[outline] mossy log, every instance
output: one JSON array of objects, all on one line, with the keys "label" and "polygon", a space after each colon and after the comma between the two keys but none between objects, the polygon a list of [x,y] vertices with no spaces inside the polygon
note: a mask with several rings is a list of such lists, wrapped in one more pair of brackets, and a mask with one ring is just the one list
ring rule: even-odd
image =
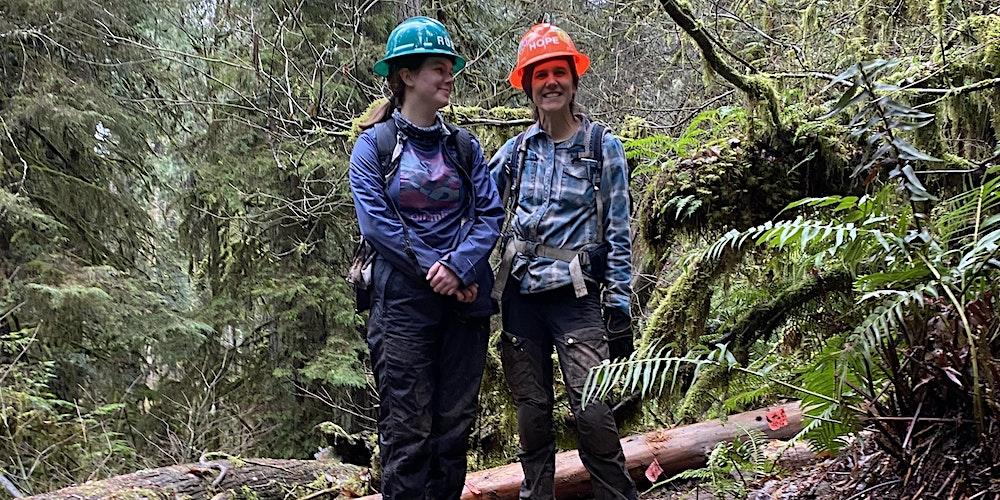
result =
[{"label": "mossy log", "polygon": [[286,499],[290,493],[297,497],[304,497],[317,492],[323,492],[323,498],[335,498],[340,495],[350,498],[366,493],[368,487],[367,468],[331,461],[306,460],[257,459],[212,460],[198,463],[177,465],[145,470],[92,482],[26,498],[42,500],[55,499],[83,500],[112,498],[121,499],[163,499],[186,498],[194,499],[225,498]]},{"label": "mossy log", "polygon": [[[682,471],[705,466],[710,453],[718,443],[745,437],[748,430],[758,430],[771,439],[789,439],[802,429],[802,414],[798,401],[746,412],[730,416],[726,421],[712,420],[670,429],[663,429],[621,439],[628,471],[633,477],[640,481],[651,462],[657,461],[663,470],[661,478],[665,478]],[[523,475],[520,463],[516,463],[469,474],[466,478],[466,486],[461,497],[463,500],[484,499],[500,500],[517,498]],[[556,454],[555,491],[557,498],[586,498],[591,491],[590,478],[576,450]],[[788,424],[775,430],[770,429],[766,415],[783,410]],[[360,500],[381,500],[381,495],[370,495]]]},{"label": "mossy log", "polygon": [[801,127],[795,136],[771,136],[755,140],[738,137],[706,148],[692,156],[660,170],[646,188],[638,208],[638,223],[641,236],[657,259],[667,253],[677,231],[709,231],[751,227],[773,219],[791,202],[807,197],[850,193],[853,188],[847,167],[857,153],[856,148],[842,139],[844,130],[822,124],[812,127]]}]

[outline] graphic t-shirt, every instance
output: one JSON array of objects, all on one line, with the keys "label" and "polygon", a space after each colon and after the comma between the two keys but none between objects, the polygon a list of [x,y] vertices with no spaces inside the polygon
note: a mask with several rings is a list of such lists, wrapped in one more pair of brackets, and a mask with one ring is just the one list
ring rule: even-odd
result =
[{"label": "graphic t-shirt", "polygon": [[407,141],[401,155],[397,177],[392,185],[392,195],[397,199],[401,214],[409,228],[421,237],[431,247],[447,251],[452,249],[460,226],[464,188],[459,172],[446,161],[440,143],[426,144],[413,140]]}]

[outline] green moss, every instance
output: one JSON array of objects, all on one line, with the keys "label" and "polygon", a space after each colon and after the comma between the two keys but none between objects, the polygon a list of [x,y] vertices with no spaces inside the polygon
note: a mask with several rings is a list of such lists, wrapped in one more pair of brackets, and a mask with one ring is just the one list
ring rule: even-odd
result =
[{"label": "green moss", "polygon": [[[504,107],[484,108],[469,106],[450,105],[441,110],[445,119],[451,122],[459,124],[472,124],[467,126],[475,135],[482,146],[487,159],[509,139],[528,126],[525,120],[532,120],[532,111],[527,108]],[[385,103],[386,99],[382,98],[371,103],[365,111],[352,120],[348,141],[354,141],[361,132],[360,125],[378,107]]]},{"label": "green moss", "polygon": [[232,497],[230,498],[245,500],[259,500],[259,496],[256,491],[246,485],[242,485],[238,491],[231,491]]},{"label": "green moss", "polygon": [[702,61],[702,83],[707,87],[711,86],[715,81],[717,75],[709,63],[704,58]]},{"label": "green moss", "polygon": [[647,121],[643,118],[631,115],[626,115],[622,121],[617,134],[623,140],[637,139],[645,137],[649,134],[649,127]]},{"label": "green moss", "polygon": [[368,119],[371,114],[380,106],[384,104],[388,101],[386,98],[381,98],[374,101],[359,115],[351,121],[351,127],[348,138],[349,143],[355,141],[361,132],[360,124]]},{"label": "green moss", "polygon": [[532,119],[532,111],[527,108],[517,108],[501,106],[487,109],[479,107],[450,105],[442,110],[447,118],[455,121],[459,121],[463,119],[482,119],[507,120]]},{"label": "green moss", "polygon": [[800,28],[803,34],[803,39],[806,33],[813,32],[819,28],[817,2],[814,1],[809,4],[807,8],[802,11],[800,23]]},{"label": "green moss", "polygon": [[674,413],[675,420],[682,422],[692,422],[698,420],[718,401],[715,395],[725,383],[726,379],[725,370],[718,366],[710,365],[703,368],[698,377],[688,389]]},{"label": "green moss", "polygon": [[991,15],[970,16],[966,21],[968,26],[978,40],[982,47],[982,57],[981,62],[995,68],[1000,68],[1000,15],[991,14]]},{"label": "green moss", "polygon": [[928,7],[928,14],[934,25],[936,31],[940,36],[943,32],[944,24],[945,24],[947,11],[949,4],[949,0],[929,0]]},{"label": "green moss", "polygon": [[735,259],[730,258],[726,259],[710,260],[698,260],[685,269],[679,278],[672,283],[665,294],[658,300],[637,344],[640,349],[661,348],[665,346],[676,353],[685,353],[695,345],[704,331],[709,312],[712,293],[712,284],[724,270],[728,268]]}]

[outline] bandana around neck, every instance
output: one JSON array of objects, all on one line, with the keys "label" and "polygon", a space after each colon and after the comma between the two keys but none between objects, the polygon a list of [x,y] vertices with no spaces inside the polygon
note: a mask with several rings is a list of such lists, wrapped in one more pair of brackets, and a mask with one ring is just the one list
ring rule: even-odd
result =
[{"label": "bandana around neck", "polygon": [[447,132],[440,114],[436,115],[434,124],[428,127],[421,127],[414,124],[402,115],[401,111],[397,108],[393,113],[392,117],[395,121],[399,130],[403,132],[407,137],[422,142],[435,142],[440,140]]}]

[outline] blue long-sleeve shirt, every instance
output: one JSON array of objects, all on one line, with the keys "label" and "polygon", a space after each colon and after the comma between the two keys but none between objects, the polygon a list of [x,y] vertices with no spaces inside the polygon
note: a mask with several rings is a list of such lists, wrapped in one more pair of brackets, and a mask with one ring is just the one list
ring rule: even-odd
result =
[{"label": "blue long-sleeve shirt", "polygon": [[[621,141],[609,132],[602,139],[603,165],[601,169],[601,190],[596,194],[587,161],[570,162],[571,155],[584,150],[589,120],[584,115],[579,131],[570,139],[557,144],[536,124],[528,128],[523,138],[527,147],[516,212],[512,225],[513,232],[518,238],[560,248],[583,250],[595,243],[598,229],[595,196],[602,196],[604,208],[604,240],[610,244],[607,266],[603,279],[606,289],[604,305],[629,311],[632,280],[629,183],[626,159]],[[517,254],[512,269],[512,275],[520,279],[521,293],[541,292],[570,284],[572,280],[568,262],[542,257]],[[515,152],[513,137],[490,160],[491,175],[498,186],[504,165]]]},{"label": "blue long-sleeve shirt", "polygon": [[[503,211],[495,185],[489,174],[480,144],[473,138],[472,167],[464,170],[457,165],[458,155],[448,138],[450,131],[439,122],[432,130],[424,129],[415,130],[413,125],[400,118],[396,112],[397,127],[407,135],[402,161],[416,161],[424,166],[437,148],[443,161],[461,178],[461,187],[447,182],[448,173],[433,172],[434,179],[424,181],[437,183],[426,190],[425,197],[445,202],[441,205],[422,207],[411,205],[397,215],[402,196],[406,196],[407,187],[400,188],[401,176],[406,176],[405,183],[419,183],[422,174],[409,169],[408,165],[400,165],[386,187],[378,157],[376,134],[373,127],[359,136],[351,155],[349,178],[361,233],[377,252],[397,269],[422,279],[432,265],[439,261],[453,271],[466,287],[474,283],[480,283],[479,296],[489,295],[489,290],[483,290],[483,269],[489,270],[488,257],[498,238]],[[403,224],[400,215],[406,220],[407,232],[416,261],[405,252]],[[457,195],[462,199],[457,211],[449,211],[446,202]]]}]

